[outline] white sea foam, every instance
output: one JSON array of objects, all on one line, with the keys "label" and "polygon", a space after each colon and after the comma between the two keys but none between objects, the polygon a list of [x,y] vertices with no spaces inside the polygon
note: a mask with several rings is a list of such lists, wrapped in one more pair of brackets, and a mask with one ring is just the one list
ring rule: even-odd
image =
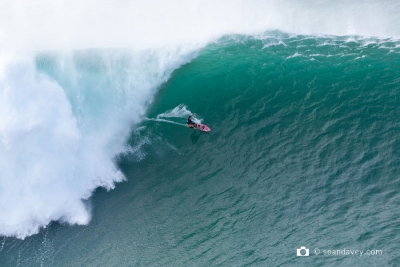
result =
[{"label": "white sea foam", "polygon": [[[124,144],[132,124],[140,120],[157,87],[168,78],[173,70],[191,59],[192,55],[189,49],[129,52],[103,52],[79,53],[70,57],[62,55],[52,58],[52,66],[38,70],[36,64],[49,64],[42,55],[35,61],[30,57],[11,57],[1,65],[2,74],[0,81],[0,235],[23,237],[36,233],[54,219],[74,224],[86,224],[90,219],[90,210],[83,204],[82,199],[87,199],[95,188],[100,186],[110,189],[114,188],[114,183],[124,181],[124,175],[114,166],[113,157],[124,150]],[[52,74],[45,75],[46,70]]]},{"label": "white sea foam", "polygon": [[296,53],[292,55],[287,57],[286,59],[289,59],[297,57],[302,56],[302,55],[296,52],[294,52]]}]

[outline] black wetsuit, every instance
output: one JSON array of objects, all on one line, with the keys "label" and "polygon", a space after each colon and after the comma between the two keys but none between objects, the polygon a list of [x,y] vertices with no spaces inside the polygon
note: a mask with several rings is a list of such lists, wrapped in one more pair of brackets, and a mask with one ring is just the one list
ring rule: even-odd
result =
[{"label": "black wetsuit", "polygon": [[194,127],[197,125],[195,124],[197,123],[193,122],[192,117],[192,115],[188,117],[187,123],[189,127]]}]

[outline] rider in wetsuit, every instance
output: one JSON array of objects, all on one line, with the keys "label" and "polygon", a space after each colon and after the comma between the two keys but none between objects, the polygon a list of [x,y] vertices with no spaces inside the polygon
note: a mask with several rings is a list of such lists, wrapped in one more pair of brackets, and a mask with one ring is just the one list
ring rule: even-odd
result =
[{"label": "rider in wetsuit", "polygon": [[191,128],[195,128],[197,125],[192,119],[194,115],[195,117],[196,113],[194,113],[188,117],[187,122],[188,126]]}]

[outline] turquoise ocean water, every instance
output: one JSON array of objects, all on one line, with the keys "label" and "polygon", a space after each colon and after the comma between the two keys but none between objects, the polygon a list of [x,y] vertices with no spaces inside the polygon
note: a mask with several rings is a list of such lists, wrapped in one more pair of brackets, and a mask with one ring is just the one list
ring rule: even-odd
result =
[{"label": "turquoise ocean water", "polygon": [[[132,85],[126,73],[134,71],[136,66],[151,69],[164,64],[153,51],[139,57],[126,50],[84,50],[65,56],[44,52],[35,57],[34,70],[63,87],[79,129],[89,134],[80,138],[94,154],[78,153],[80,161],[88,157],[94,162],[103,162],[95,148],[97,133],[118,128],[117,121],[129,126],[128,130],[110,131],[110,135],[122,136],[122,150],[113,159],[119,176],[113,181],[120,181],[111,192],[99,187],[114,188],[102,179],[91,186],[83,204],[90,214],[90,220],[72,222],[64,214],[34,235],[23,233],[24,240],[9,236],[0,238],[0,266],[399,266],[400,184],[400,43],[394,39],[303,35],[290,35],[277,31],[256,38],[242,35],[227,36],[196,51],[190,51],[176,62],[176,67],[148,74],[139,83],[151,77],[160,81],[156,92],[142,109],[137,119],[116,116],[109,119],[107,113],[128,113],[138,107],[125,102],[130,93],[124,91],[126,84]],[[199,118],[212,129],[209,134],[190,129],[185,125],[187,116],[195,111]],[[327,250],[364,250],[364,255],[327,255]],[[310,257],[297,257],[296,250],[302,246],[310,249]],[[98,174],[85,169],[90,161],[85,161],[85,166],[75,165],[75,173]],[[108,96],[102,88],[117,87],[118,94]],[[76,84],[89,90],[78,93],[73,89]],[[367,255],[367,251],[379,250],[378,255]],[[70,60],[76,68],[68,68]],[[102,168],[94,164],[93,169]]]}]

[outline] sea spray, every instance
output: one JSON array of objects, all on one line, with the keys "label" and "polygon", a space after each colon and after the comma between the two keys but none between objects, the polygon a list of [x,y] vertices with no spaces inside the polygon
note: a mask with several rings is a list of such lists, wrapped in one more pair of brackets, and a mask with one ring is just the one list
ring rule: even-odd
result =
[{"label": "sea spray", "polygon": [[[181,104],[176,107],[170,110],[169,110],[157,115],[158,116],[154,119],[147,119],[162,122],[164,122],[176,124],[184,126],[187,126],[187,124],[180,123],[175,121],[165,119],[165,118],[172,119],[181,119],[178,121],[186,121],[186,120],[189,116],[193,114],[184,104]],[[197,123],[201,123],[201,119],[198,117],[192,117],[193,121]],[[185,120],[182,120],[183,117]]]},{"label": "sea spray", "polygon": [[170,110],[164,112],[158,115],[157,114],[157,118],[185,118],[191,115],[192,113],[191,111],[187,109],[187,107],[183,104],[181,104],[176,107]]},{"label": "sea spray", "polygon": [[100,186],[109,189],[114,188],[114,183],[123,181],[125,176],[115,167],[114,156],[124,151],[126,139],[132,124],[139,122],[152,98],[156,88],[167,79],[173,70],[194,57],[193,50],[187,48],[181,49],[135,52],[125,50],[121,51],[102,51],[78,52],[66,55],[61,53],[44,53],[34,56],[13,56],[3,64],[0,85],[0,235],[22,238],[35,233],[54,219],[73,224],[86,224],[90,219],[90,211],[81,200],[90,197],[93,190]]},{"label": "sea spray", "polygon": [[86,0],[54,1],[48,0],[36,1],[18,0],[20,1],[6,0],[0,10],[0,49],[23,50],[34,51],[46,49],[65,50],[84,48],[100,48],[133,47],[137,49],[173,46],[177,44],[198,43],[203,44],[227,34],[243,34],[252,35],[271,30],[277,30],[293,34],[354,35],[390,37],[400,37],[400,30],[397,26],[400,5],[397,0],[336,1],[280,0],[265,1],[249,0],[224,0],[216,2],[211,0],[202,0],[184,1],[180,0],[162,1],[158,0],[150,1],[141,0],[131,1]]}]

